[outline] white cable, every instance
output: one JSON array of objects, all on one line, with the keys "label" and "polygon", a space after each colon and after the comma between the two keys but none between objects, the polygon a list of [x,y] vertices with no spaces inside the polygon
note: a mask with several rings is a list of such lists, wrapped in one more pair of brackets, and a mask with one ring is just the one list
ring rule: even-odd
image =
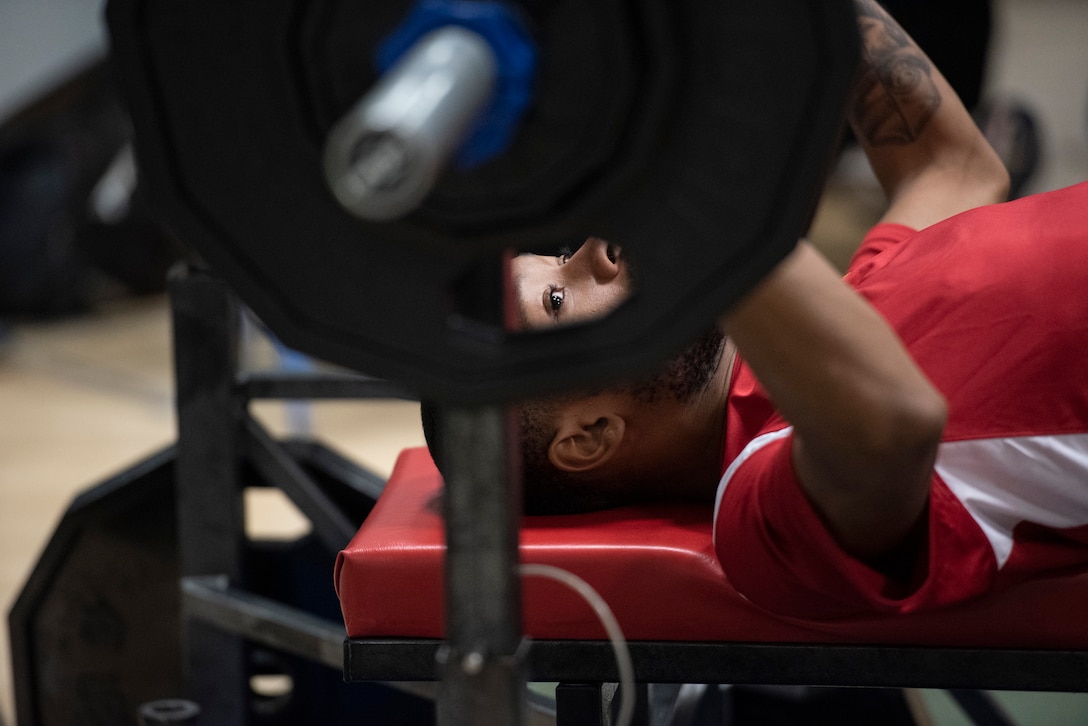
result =
[{"label": "white cable", "polygon": [[610,639],[615,655],[620,678],[621,696],[620,707],[617,719],[617,726],[629,726],[633,718],[635,705],[634,674],[630,655],[625,638],[616,619],[607,603],[586,581],[574,574],[555,566],[540,564],[521,564],[520,571],[523,576],[537,576],[554,580],[569,587],[582,597],[594,610]]}]

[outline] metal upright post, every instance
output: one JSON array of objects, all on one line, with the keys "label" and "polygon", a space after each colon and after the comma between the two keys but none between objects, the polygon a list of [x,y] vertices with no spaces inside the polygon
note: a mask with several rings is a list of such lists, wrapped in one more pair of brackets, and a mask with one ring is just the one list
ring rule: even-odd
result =
[{"label": "metal upright post", "polygon": [[511,464],[520,458],[510,450],[506,411],[499,406],[472,408],[450,407],[441,412],[441,433],[448,453],[444,507],[446,522],[446,642],[438,656],[442,679],[438,705],[438,726],[511,725],[524,724],[527,718],[526,681],[521,616],[520,580],[518,574],[519,491],[517,469]]},{"label": "metal upright post", "polygon": [[[172,272],[169,285],[173,315],[178,428],[177,461],[177,505],[180,571],[182,576],[224,576],[232,583],[243,579],[244,528],[242,495],[239,483],[239,442],[240,402],[235,390],[238,367],[238,306],[225,283],[201,271],[180,268]],[[210,724],[245,724],[247,720],[246,674],[245,645],[242,639],[189,617],[182,611],[182,665],[189,697],[200,705],[203,720]]]}]

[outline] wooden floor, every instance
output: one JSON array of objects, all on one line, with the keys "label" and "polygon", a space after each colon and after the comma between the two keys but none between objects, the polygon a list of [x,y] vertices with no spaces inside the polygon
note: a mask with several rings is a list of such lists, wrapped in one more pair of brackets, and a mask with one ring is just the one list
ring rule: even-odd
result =
[{"label": "wooden floor", "polygon": [[[85,315],[48,323],[20,323],[0,348],[0,604],[5,616],[68,503],[76,493],[174,440],[170,331],[165,298],[111,300]],[[1088,178],[1088,41],[1088,4],[1080,0],[1005,0],[999,2],[991,87],[1030,102],[1040,113],[1049,153],[1031,189],[1048,189]],[[423,443],[413,403],[343,403],[318,404],[302,411],[275,406],[262,407],[258,413],[278,431],[305,425],[318,437],[379,472],[387,473],[399,449]],[[813,236],[834,261],[842,265],[863,229],[879,211],[871,180],[845,171],[821,207]],[[1029,696],[1023,712],[1043,714],[1032,723],[1067,723],[1083,702]],[[13,711],[6,627],[0,627],[0,714],[11,724]],[[255,503],[254,527],[296,527],[296,516],[274,501]]]}]

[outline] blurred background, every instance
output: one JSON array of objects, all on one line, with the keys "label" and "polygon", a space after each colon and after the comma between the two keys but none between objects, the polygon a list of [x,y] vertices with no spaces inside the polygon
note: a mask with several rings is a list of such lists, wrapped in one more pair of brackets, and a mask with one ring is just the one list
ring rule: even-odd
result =
[{"label": "blurred background", "polygon": [[[101,0],[0,0],[0,607],[6,618],[0,630],[0,720],[14,723],[6,615],[69,502],[79,492],[174,440],[169,314],[162,288],[166,269],[184,256],[183,247],[156,226],[143,205],[131,150],[128,121],[111,83]],[[1012,172],[1017,195],[1052,189],[1088,179],[1088,2],[1077,0],[898,1],[887,3],[956,86]],[[373,401],[283,405],[263,403],[257,413],[275,432],[309,433],[385,476],[401,448],[423,444],[414,403]],[[880,215],[883,199],[862,156],[847,144],[829,181],[810,236],[841,267],[866,229]],[[1088,722],[1088,706],[1080,695],[1002,694],[1023,724]],[[255,531],[290,531],[306,525],[282,498],[269,491],[249,503],[247,524]],[[253,328],[244,349],[252,366],[283,366],[284,355]],[[939,723],[962,723],[932,692]]]}]

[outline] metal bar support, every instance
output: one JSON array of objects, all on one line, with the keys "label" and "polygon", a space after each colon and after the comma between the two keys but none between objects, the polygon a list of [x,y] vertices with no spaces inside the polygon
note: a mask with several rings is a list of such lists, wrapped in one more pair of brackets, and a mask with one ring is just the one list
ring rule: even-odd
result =
[{"label": "metal bar support", "polygon": [[347,399],[351,398],[368,399],[379,398],[415,400],[416,396],[397,384],[381,379],[361,375],[329,373],[316,374],[310,373],[284,373],[250,372],[239,381],[241,396],[247,400],[258,399]]},{"label": "metal bar support", "polygon": [[520,579],[518,573],[519,478],[514,463],[521,459],[508,446],[507,412],[500,407],[449,408],[441,412],[440,429],[448,453],[444,502],[447,535],[446,584],[447,641],[436,656],[442,677],[438,707],[438,726],[468,726],[472,724],[521,725],[527,721],[525,651],[521,627]]},{"label": "metal bar support", "polygon": [[[342,623],[329,621],[297,608],[284,605],[274,600],[231,586],[225,577],[218,576],[184,577],[181,583],[183,609],[187,617],[207,624],[225,632],[236,634],[276,650],[306,658],[338,670],[342,669],[345,631]],[[385,683],[392,688],[431,700],[435,700],[435,688],[429,683]]]},{"label": "metal bar support", "polygon": [[245,433],[244,448],[248,458],[267,482],[283,491],[313,523],[315,534],[330,551],[335,552],[344,547],[356,533],[357,527],[321,490],[317,484],[264,428],[250,416],[245,416],[242,424]]},{"label": "metal bar support", "polygon": [[225,632],[236,634],[277,650],[307,658],[337,669],[342,667],[345,632],[342,624],[326,620],[299,609],[230,586],[227,578],[222,576],[182,577],[182,604],[184,616],[213,626]]},{"label": "metal bar support", "polygon": [[[238,365],[238,306],[225,284],[208,274],[187,268],[175,268],[168,280],[172,306],[178,419],[177,500],[180,575],[184,576],[220,574],[239,582],[243,575],[244,512],[241,492],[238,485],[240,461],[238,427],[240,403],[234,393]],[[247,690],[238,686],[248,682],[245,644],[240,637],[182,618],[182,670],[189,697],[198,703],[209,723],[247,723]]]}]

